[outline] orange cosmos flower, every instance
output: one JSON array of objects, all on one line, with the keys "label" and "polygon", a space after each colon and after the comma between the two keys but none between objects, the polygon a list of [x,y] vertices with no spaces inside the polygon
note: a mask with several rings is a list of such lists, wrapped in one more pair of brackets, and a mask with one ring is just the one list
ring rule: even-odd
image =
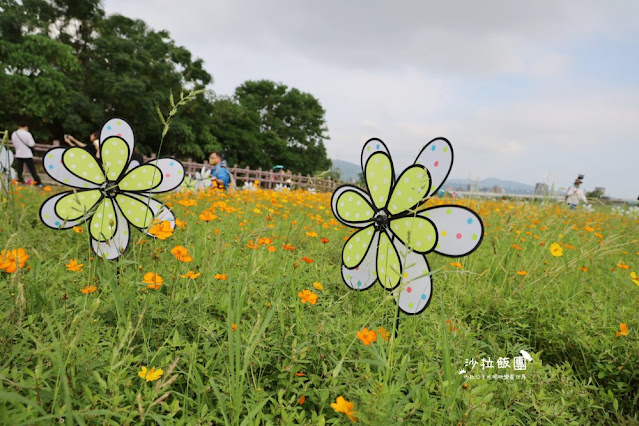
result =
[{"label": "orange cosmos flower", "polygon": [[513,244],[512,247],[513,249],[518,250],[522,250],[522,247],[516,244]]},{"label": "orange cosmos flower", "polygon": [[185,262],[185,263],[193,261],[193,257],[191,257],[188,251],[188,249],[182,246],[178,245],[171,249],[171,252],[178,261]]},{"label": "orange cosmos flower", "polygon": [[186,221],[182,220],[176,218],[175,221],[175,225],[179,228],[181,228],[185,226],[186,225]]},{"label": "orange cosmos flower", "polygon": [[165,220],[152,226],[149,230],[149,233],[159,239],[162,240],[166,239],[172,235],[174,231],[169,221]]},{"label": "orange cosmos flower", "polygon": [[185,275],[181,275],[181,277],[186,278],[195,279],[201,275],[201,273],[194,273],[194,271],[188,271]]},{"label": "orange cosmos flower", "polygon": [[296,250],[296,246],[289,245],[287,242],[283,247],[284,250],[294,251]]},{"label": "orange cosmos flower", "polygon": [[23,248],[17,248],[19,249],[7,250],[2,250],[0,253],[0,269],[1,269],[8,273],[13,273],[20,269],[24,268],[25,264],[29,257]]},{"label": "orange cosmos flower", "polygon": [[85,231],[84,230],[82,227],[77,226],[73,226],[73,229],[76,233],[81,234]]},{"label": "orange cosmos flower", "polygon": [[207,210],[208,211],[205,211],[199,215],[200,220],[207,222],[210,221],[217,219],[217,216]]},{"label": "orange cosmos flower", "polygon": [[259,238],[258,243],[258,244],[263,245],[268,245],[272,243],[272,241],[271,239],[266,237],[261,237],[263,238]]},{"label": "orange cosmos flower", "polygon": [[219,280],[227,280],[228,278],[229,277],[225,274],[215,274],[214,277],[214,279]]},{"label": "orange cosmos flower", "polygon": [[89,294],[95,292],[97,289],[98,288],[92,285],[87,285],[80,291],[84,294]]},{"label": "orange cosmos flower", "polygon": [[238,326],[237,323],[232,323],[231,327],[233,332],[237,331]]},{"label": "orange cosmos flower", "polygon": [[628,334],[628,328],[626,324],[624,323],[622,323],[618,326],[620,326],[620,331],[616,332],[616,337],[620,337],[622,335],[627,336]]},{"label": "orange cosmos flower", "polygon": [[559,257],[563,255],[563,249],[559,244],[555,243],[553,243],[552,245],[551,243],[550,250],[551,254],[556,257]]},{"label": "orange cosmos flower", "polygon": [[320,291],[324,289],[324,288],[321,282],[315,282],[314,281],[313,286],[315,289]]},{"label": "orange cosmos flower", "polygon": [[369,345],[373,342],[377,340],[377,335],[375,331],[376,330],[370,330],[367,328],[365,328],[360,331],[357,331],[357,338],[361,340],[362,341],[364,345],[368,346]]},{"label": "orange cosmos flower", "polygon": [[313,260],[311,258],[307,257],[302,257],[301,260],[309,264],[313,263]]},{"label": "orange cosmos flower", "polygon": [[390,333],[383,327],[379,327],[378,330],[378,332],[381,338],[388,342],[389,341]]},{"label": "orange cosmos flower", "polygon": [[318,235],[317,233],[313,231],[314,232],[306,232],[306,236],[309,237],[317,237]]},{"label": "orange cosmos flower", "polygon": [[254,243],[253,239],[252,241],[251,239],[247,245],[246,243],[246,248],[247,246],[250,250],[251,249],[255,250],[259,248],[259,245]]},{"label": "orange cosmos flower", "polygon": [[84,265],[85,264],[78,264],[78,263],[77,259],[71,259],[68,264],[64,265],[67,267],[67,270],[75,272],[81,272]]},{"label": "orange cosmos flower", "polygon": [[321,237],[323,238],[320,238],[320,242],[324,244],[329,243],[330,241],[330,239],[325,237]]},{"label": "orange cosmos flower", "polygon": [[519,270],[521,271],[517,271],[516,273],[521,276],[523,276],[527,275],[527,272],[523,270]]},{"label": "orange cosmos flower", "polygon": [[303,304],[308,302],[308,303],[313,305],[316,304],[317,300],[317,294],[316,294],[311,291],[306,289],[298,293],[298,297],[301,299],[301,303]]},{"label": "orange cosmos flower", "polygon": [[594,230],[595,229],[589,226],[585,226],[584,229],[585,231],[589,232],[593,232]]},{"label": "orange cosmos flower", "polygon": [[580,266],[580,270],[583,272],[587,272],[589,270],[586,266],[582,266],[581,268]]},{"label": "orange cosmos flower", "polygon": [[350,402],[346,400],[341,396],[336,399],[336,403],[331,403],[331,406],[336,412],[346,414],[351,421],[356,422],[358,418],[354,417],[355,411],[353,411],[354,407],[354,403]]},{"label": "orange cosmos flower", "polygon": [[301,372],[295,372],[295,374],[294,372],[295,376],[300,377],[305,377],[306,375],[305,373]]},{"label": "orange cosmos flower", "polygon": [[196,205],[196,201],[191,199],[187,199],[189,200],[185,200],[179,201],[179,205],[180,204],[186,207],[194,206]]},{"label": "orange cosmos flower", "polygon": [[51,187],[47,186],[46,185],[43,189],[44,191],[49,192],[52,190]]},{"label": "orange cosmos flower", "polygon": [[460,269],[463,269],[463,265],[461,263],[457,262],[451,262],[450,264],[451,266],[456,267]]},{"label": "orange cosmos flower", "polygon": [[618,267],[621,269],[628,270],[630,268],[627,264],[626,265],[624,261],[621,261],[621,262],[617,264],[617,268]]},{"label": "orange cosmos flower", "polygon": [[270,253],[271,251],[271,253],[276,251],[277,250],[276,247],[275,247],[271,245],[272,246],[268,246],[268,248],[267,248]]},{"label": "orange cosmos flower", "polygon": [[306,398],[303,394],[299,399],[298,403],[300,404],[298,405],[303,405],[306,399]]},{"label": "orange cosmos flower", "polygon": [[163,280],[161,276],[152,272],[148,272],[144,275],[143,279],[143,283],[149,284],[146,286],[150,289],[156,290],[160,289],[163,283]]}]

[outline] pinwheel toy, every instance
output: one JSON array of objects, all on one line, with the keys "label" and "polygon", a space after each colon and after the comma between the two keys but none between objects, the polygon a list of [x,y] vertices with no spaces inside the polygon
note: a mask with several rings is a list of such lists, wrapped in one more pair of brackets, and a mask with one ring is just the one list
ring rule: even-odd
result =
[{"label": "pinwheel toy", "polygon": [[426,144],[417,156],[415,162],[397,176],[391,156],[385,144],[380,139],[371,139],[364,145],[361,155],[361,162],[368,192],[351,185],[344,185],[336,189],[332,196],[331,207],[334,215],[343,224],[357,229],[346,242],[342,252],[342,277],[347,286],[356,290],[367,290],[376,282],[391,293],[401,312],[413,315],[423,312],[431,301],[433,277],[425,254],[433,252],[450,257],[466,256],[478,248],[484,235],[484,228],[481,218],[471,209],[457,205],[439,205],[430,208],[424,203],[436,194],[450,173],[453,162],[453,149],[449,141],[443,138],[436,138]]},{"label": "pinwheel toy", "polygon": [[129,165],[134,146],[134,136],[131,127],[123,119],[113,118],[103,126],[100,136],[100,159],[96,160],[86,151],[81,148],[53,148],[46,153],[43,160],[44,169],[54,180],[73,189],[51,196],[40,207],[40,218],[45,225],[54,229],[68,229],[87,221],[92,250],[99,256],[110,260],[118,258],[128,247],[130,236],[130,225],[150,235],[148,231],[154,220],[169,221],[172,229],[175,225],[174,216],[170,209],[155,199],[151,195],[173,190],[180,185],[184,178],[184,170],[180,161],[170,158],[156,159],[141,165]]},{"label": "pinwheel toy", "polygon": [[196,191],[203,191],[212,186],[211,174],[211,170],[206,168],[204,165],[201,170],[195,174],[195,187]]},{"label": "pinwheel toy", "polygon": [[12,151],[7,149],[3,146],[0,150],[0,184],[3,190],[8,192],[10,182],[16,177],[17,173],[11,166],[14,160],[14,155]]}]

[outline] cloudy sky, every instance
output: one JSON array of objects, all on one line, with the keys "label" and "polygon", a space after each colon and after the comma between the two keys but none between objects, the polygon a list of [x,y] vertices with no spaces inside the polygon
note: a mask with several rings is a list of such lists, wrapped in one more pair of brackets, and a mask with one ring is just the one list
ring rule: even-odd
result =
[{"label": "cloudy sky", "polygon": [[326,142],[329,157],[359,163],[360,150],[367,138],[378,137],[386,142],[400,168],[411,164],[422,145],[437,136],[447,137],[454,145],[456,158],[451,177],[479,179],[492,177],[529,183],[544,182],[565,188],[580,173],[585,175],[585,190],[604,185],[611,196],[636,199],[639,192],[639,1],[475,1],[386,1],[366,0],[309,2],[290,0],[259,1],[207,0],[104,0],[107,14],[117,13],[146,21],[152,28],[168,30],[175,41],[203,60],[214,81],[212,88],[219,95],[229,95],[245,80],[270,79],[313,94],[325,108],[330,140]]}]

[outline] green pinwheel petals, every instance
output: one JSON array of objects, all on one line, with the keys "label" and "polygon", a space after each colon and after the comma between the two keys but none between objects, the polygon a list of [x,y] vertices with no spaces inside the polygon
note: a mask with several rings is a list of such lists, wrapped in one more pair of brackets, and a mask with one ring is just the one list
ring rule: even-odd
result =
[{"label": "green pinwheel petals", "polygon": [[92,237],[96,240],[100,242],[108,241],[114,236],[117,226],[115,212],[113,203],[111,199],[106,198],[100,203],[91,219],[89,229]]},{"label": "green pinwheel petals", "polygon": [[148,191],[158,186],[162,181],[162,171],[154,165],[150,164],[146,164],[135,168],[128,172],[119,183],[119,188],[124,191],[136,192],[137,191]]},{"label": "green pinwheel petals", "polygon": [[82,217],[93,208],[102,196],[100,191],[96,189],[97,190],[90,190],[73,193],[64,196],[57,201],[55,205],[55,213],[60,218],[66,221],[76,220]]},{"label": "green pinwheel petals", "polygon": [[392,214],[397,214],[408,210],[419,205],[426,196],[430,188],[430,178],[427,169],[421,165],[413,165],[405,170],[398,179],[388,204],[388,211]]},{"label": "green pinwheel petals", "polygon": [[362,229],[351,236],[345,245],[342,254],[342,258],[344,265],[348,268],[354,268],[360,264],[368,251],[375,233],[374,227],[372,225]]},{"label": "green pinwheel petals", "polygon": [[365,198],[357,192],[350,190],[342,193],[337,200],[336,205],[337,213],[343,218],[351,222],[367,222],[371,220],[373,216],[373,209]]},{"label": "green pinwheel petals", "polygon": [[116,200],[121,210],[128,221],[136,227],[141,229],[149,227],[154,219],[154,215],[150,208],[144,203],[136,198],[121,194],[116,196]]},{"label": "green pinwheel petals", "polygon": [[93,183],[99,185],[105,182],[105,177],[100,167],[96,161],[88,152],[80,148],[74,147],[66,150],[62,157],[66,167],[70,172],[80,178]]},{"label": "green pinwheel petals", "polygon": [[125,169],[128,163],[130,156],[130,149],[128,144],[121,137],[111,136],[104,141],[101,146],[101,156],[104,168],[107,178],[111,181],[117,180]]},{"label": "green pinwheel petals", "polygon": [[406,247],[418,253],[426,253],[432,250],[435,246],[437,242],[437,231],[431,222],[426,218],[418,216],[410,216],[391,220],[390,227],[397,238],[399,238]]},{"label": "green pinwheel petals", "polygon": [[382,286],[388,290],[394,289],[400,282],[402,268],[399,256],[394,245],[391,242],[386,233],[382,232],[380,235],[378,252],[377,257],[377,273],[378,279]]},{"label": "green pinwheel petals", "polygon": [[393,169],[390,157],[386,154],[382,152],[377,152],[368,158],[365,168],[366,181],[373,202],[376,208],[380,209],[384,207],[387,203],[393,177]]}]

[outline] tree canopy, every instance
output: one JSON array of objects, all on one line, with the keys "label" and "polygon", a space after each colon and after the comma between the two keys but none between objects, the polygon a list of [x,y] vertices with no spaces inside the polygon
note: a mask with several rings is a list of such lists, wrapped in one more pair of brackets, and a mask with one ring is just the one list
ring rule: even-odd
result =
[{"label": "tree canopy", "polygon": [[294,172],[311,173],[330,167],[324,145],[327,134],[323,108],[313,95],[270,81],[248,81],[238,87],[233,97],[216,97],[210,89],[213,79],[205,69],[203,61],[194,57],[185,47],[176,45],[167,32],[150,29],[144,21],[119,15],[106,16],[98,0],[0,0],[0,68],[0,91],[4,99],[0,104],[0,126],[11,130],[20,121],[27,120],[36,139],[61,139],[66,132],[85,140],[110,117],[119,116],[130,122],[135,131],[137,145],[144,154],[157,151],[161,126],[156,107],[167,113],[169,93],[177,94],[197,89],[206,89],[175,118],[162,147],[162,153],[184,158],[205,159],[211,150],[221,150],[231,165],[268,168],[280,163]]}]

